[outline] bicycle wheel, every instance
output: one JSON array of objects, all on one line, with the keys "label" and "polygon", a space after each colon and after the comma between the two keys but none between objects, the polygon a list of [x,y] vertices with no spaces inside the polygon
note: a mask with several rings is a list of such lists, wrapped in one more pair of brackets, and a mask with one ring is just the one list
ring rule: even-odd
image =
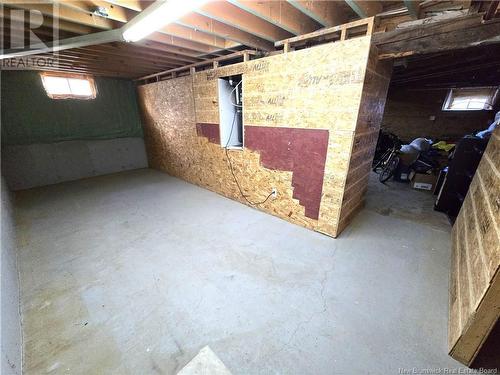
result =
[{"label": "bicycle wheel", "polygon": [[381,167],[383,160],[383,158],[381,158],[373,165],[372,170],[372,171],[378,174],[379,172],[379,168]]},{"label": "bicycle wheel", "polygon": [[374,164],[372,167],[373,172],[377,173],[378,174],[380,172],[379,169],[383,169],[384,163],[385,163],[388,156],[390,155],[391,151],[392,150],[387,150]]},{"label": "bicycle wheel", "polygon": [[379,181],[383,183],[384,183],[391,178],[394,174],[399,163],[400,159],[397,155],[394,155],[387,163],[384,167],[382,171],[379,175]]}]

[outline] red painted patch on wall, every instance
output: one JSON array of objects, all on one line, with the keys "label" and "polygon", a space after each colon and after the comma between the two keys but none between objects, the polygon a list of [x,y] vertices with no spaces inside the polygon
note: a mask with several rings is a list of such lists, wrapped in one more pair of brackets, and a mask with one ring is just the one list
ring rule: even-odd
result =
[{"label": "red painted patch on wall", "polygon": [[275,127],[245,126],[245,147],[260,152],[261,156],[261,164],[268,169],[283,170],[293,172],[292,185],[294,187],[293,198],[298,199],[300,204],[305,207],[305,216],[317,220],[319,217],[322,189],[328,144],[329,131],[322,129],[304,129]]},{"label": "red painted patch on wall", "polygon": [[197,123],[196,126],[197,135],[199,136],[208,138],[209,142],[213,143],[220,144],[220,135],[219,124],[209,123]]}]

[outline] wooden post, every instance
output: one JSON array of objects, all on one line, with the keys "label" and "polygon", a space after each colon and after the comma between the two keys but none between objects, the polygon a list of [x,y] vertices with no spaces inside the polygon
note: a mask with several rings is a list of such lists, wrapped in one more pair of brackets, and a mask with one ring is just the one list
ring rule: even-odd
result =
[{"label": "wooden post", "polygon": [[367,26],[367,30],[366,35],[372,35],[373,33],[375,19],[376,18],[372,17],[368,20]]},{"label": "wooden post", "polygon": [[283,49],[284,53],[287,53],[291,51],[290,46],[290,45],[287,41],[285,44],[284,42]]},{"label": "wooden post", "polygon": [[341,31],[341,35],[340,40],[343,41],[346,39],[347,34],[347,30],[346,28],[342,28]]},{"label": "wooden post", "polygon": [[244,52],[243,55],[243,61],[245,62],[249,61],[249,56],[250,56],[248,52]]},{"label": "wooden post", "polygon": [[219,62],[217,61],[213,61],[213,67],[214,69],[218,68],[219,64]]}]

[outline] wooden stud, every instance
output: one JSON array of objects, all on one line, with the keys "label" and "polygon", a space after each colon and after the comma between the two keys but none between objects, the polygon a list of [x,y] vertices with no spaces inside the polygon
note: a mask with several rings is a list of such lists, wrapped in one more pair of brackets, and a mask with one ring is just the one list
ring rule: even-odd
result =
[{"label": "wooden stud", "polygon": [[346,28],[342,28],[341,31],[341,35],[340,40],[342,41],[346,40],[347,34],[347,30]]},{"label": "wooden stud", "polygon": [[189,70],[192,74],[196,70],[192,71],[197,67],[206,66],[211,64],[215,61],[222,61],[229,60],[237,58],[244,58],[244,55],[258,55],[258,52],[251,50],[245,50],[243,51],[235,52],[235,53],[216,58],[215,59],[207,60],[184,66],[157,73],[142,77],[135,80],[138,81],[143,81],[153,77],[167,75],[174,71],[179,72]]},{"label": "wooden stud", "polygon": [[366,25],[367,29],[366,31],[366,35],[371,35],[373,28],[374,17],[364,19],[355,21],[337,26],[320,30],[307,34],[275,42],[275,47],[283,46],[287,43],[291,45],[298,43],[302,43],[308,41],[333,35],[333,34],[337,34],[344,29],[351,29],[361,27]]}]

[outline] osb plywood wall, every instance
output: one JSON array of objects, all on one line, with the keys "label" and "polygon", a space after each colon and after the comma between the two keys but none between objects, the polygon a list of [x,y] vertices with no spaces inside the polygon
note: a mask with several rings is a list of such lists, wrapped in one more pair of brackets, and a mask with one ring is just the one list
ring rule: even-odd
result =
[{"label": "osb plywood wall", "polygon": [[378,61],[376,47],[372,47],[366,71],[360,107],[350,157],[348,172],[345,183],[338,229],[339,233],[345,228],[353,217],[364,204],[363,198],[368,188],[368,182],[381,122],[383,117],[386,98],[392,71],[392,61]]},{"label": "osb plywood wall", "polygon": [[[339,233],[338,227],[349,164],[360,163],[351,159],[351,151],[355,142],[355,132],[361,133],[357,139],[374,146],[373,134],[380,124],[379,116],[370,117],[366,112],[382,109],[372,99],[373,95],[386,96],[387,81],[373,78],[371,72],[380,69],[372,63],[366,76],[370,47],[370,37],[363,37],[199,72],[192,75],[141,86],[138,90],[144,120],[145,136],[150,166],[244,203],[231,174],[224,149],[220,147],[217,78],[243,73],[243,117],[245,146],[243,150],[229,150],[235,173],[243,191],[250,201],[257,202],[264,200],[274,187],[279,192],[277,197],[257,207],[262,210],[297,224],[334,236]],[[367,163],[371,162],[372,154],[355,154]],[[368,120],[358,121],[358,113]],[[362,128],[369,121],[371,129]]]},{"label": "osb plywood wall", "polygon": [[500,311],[500,129],[496,129],[490,140],[471,184],[463,205],[452,230],[452,250],[450,288],[449,339],[450,355],[468,366],[472,361],[499,317]]}]

